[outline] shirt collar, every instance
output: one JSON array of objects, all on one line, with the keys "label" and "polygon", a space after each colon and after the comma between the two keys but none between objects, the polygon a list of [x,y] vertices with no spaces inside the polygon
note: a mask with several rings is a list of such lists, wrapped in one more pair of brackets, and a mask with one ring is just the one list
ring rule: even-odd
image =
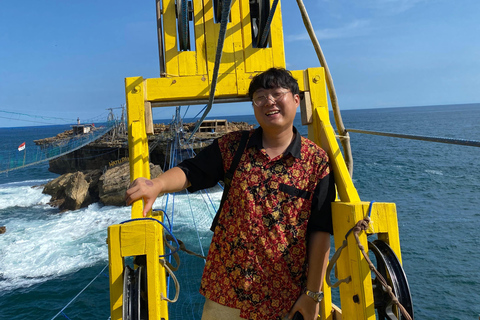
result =
[{"label": "shirt collar", "polygon": [[[294,138],[285,151],[284,155],[292,154],[291,155],[296,158],[301,159],[301,136],[293,125],[293,132],[295,136]],[[260,151],[263,147],[262,138],[263,130],[260,126],[254,132],[248,141],[247,148],[254,146]]]}]

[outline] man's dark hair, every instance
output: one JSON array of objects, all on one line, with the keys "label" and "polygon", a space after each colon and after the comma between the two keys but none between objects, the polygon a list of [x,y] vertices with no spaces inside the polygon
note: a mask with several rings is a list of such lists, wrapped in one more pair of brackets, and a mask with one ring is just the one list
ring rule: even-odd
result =
[{"label": "man's dark hair", "polygon": [[299,89],[297,80],[292,76],[291,72],[282,68],[271,68],[253,77],[249,87],[249,96],[252,101],[253,95],[255,91],[261,88],[264,89],[268,89],[285,88],[290,90],[293,95],[299,94]]}]

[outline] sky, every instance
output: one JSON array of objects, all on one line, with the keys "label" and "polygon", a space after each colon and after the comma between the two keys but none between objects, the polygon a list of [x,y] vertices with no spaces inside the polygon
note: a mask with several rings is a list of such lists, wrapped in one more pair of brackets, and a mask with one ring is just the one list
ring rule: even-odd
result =
[{"label": "sky", "polygon": [[[147,78],[159,77],[158,51],[156,30],[155,1],[97,0],[41,0],[1,0],[0,13],[0,121],[0,127],[16,127],[38,125],[75,123],[78,116],[82,122],[105,121],[108,112],[107,108],[118,108],[125,103],[124,78],[136,76]],[[341,110],[358,109],[476,103],[480,103],[480,0],[303,0],[330,69]],[[296,0],[283,0],[282,7],[287,69],[297,70],[321,66],[303,24]],[[210,116],[252,114],[251,104],[245,103],[233,109],[227,105],[213,106]],[[154,118],[171,118],[171,110],[154,110]],[[192,107],[193,117],[203,106]],[[117,116],[121,109],[114,109]]]}]

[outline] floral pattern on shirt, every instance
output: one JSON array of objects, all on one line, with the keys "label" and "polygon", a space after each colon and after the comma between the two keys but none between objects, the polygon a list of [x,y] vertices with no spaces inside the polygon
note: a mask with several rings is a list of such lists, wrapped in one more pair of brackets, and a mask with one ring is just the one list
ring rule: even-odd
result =
[{"label": "floral pattern on shirt", "polygon": [[[279,319],[288,313],[300,294],[306,280],[307,263],[306,258],[306,247],[307,225],[311,212],[312,196],[318,181],[330,173],[327,154],[312,142],[301,137],[301,159],[289,154],[270,159],[264,150],[253,146],[248,147],[243,154],[232,181],[232,185],[213,236],[202,280],[200,291],[206,298],[230,307],[240,309],[242,318],[258,320],[266,320]],[[219,139],[219,145],[223,160],[225,172],[229,167],[239,143],[241,133],[237,132],[226,135]]]}]

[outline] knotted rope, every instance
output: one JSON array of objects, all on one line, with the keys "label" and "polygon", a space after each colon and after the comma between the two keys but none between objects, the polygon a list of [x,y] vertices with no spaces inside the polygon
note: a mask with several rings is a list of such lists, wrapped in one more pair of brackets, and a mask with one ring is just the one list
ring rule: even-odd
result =
[{"label": "knotted rope", "polygon": [[333,267],[337,261],[342,251],[348,244],[347,239],[349,235],[353,232],[357,245],[368,264],[371,271],[374,272],[377,278],[385,289],[389,295],[393,302],[406,320],[412,320],[411,316],[409,315],[407,311],[399,301],[393,292],[393,289],[389,286],[384,278],[376,268],[369,258],[365,251],[364,246],[360,243],[359,233],[368,229],[371,220],[369,216],[371,211],[372,205],[370,205],[369,215],[363,219],[357,222],[355,226],[346,233],[345,238],[342,244],[336,252],[330,261],[327,267],[327,271],[326,281],[328,285],[332,288],[336,288],[342,283],[349,283],[351,280],[351,275],[345,278],[340,280],[333,284],[331,282],[330,275]]},{"label": "knotted rope", "polygon": [[368,216],[361,220],[353,227],[353,233],[358,247],[362,253],[363,256],[367,262],[371,271],[374,272],[377,278],[385,289],[394,303],[400,311],[406,320],[412,320],[411,316],[409,315],[407,311],[399,301],[393,292],[393,289],[389,286],[384,278],[372,263],[364,249],[364,247],[361,243],[359,237],[359,232],[364,231],[368,228],[370,222],[370,218]]}]

